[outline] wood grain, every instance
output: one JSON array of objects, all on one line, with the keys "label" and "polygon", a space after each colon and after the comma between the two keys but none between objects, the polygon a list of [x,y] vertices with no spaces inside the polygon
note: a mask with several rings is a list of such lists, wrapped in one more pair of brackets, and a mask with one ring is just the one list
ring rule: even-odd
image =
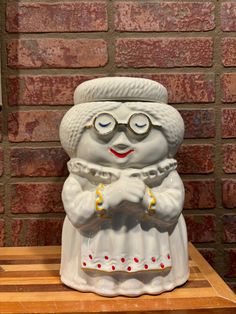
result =
[{"label": "wood grain", "polygon": [[170,313],[183,314],[198,313],[205,314],[209,313],[224,314],[231,314],[236,313],[236,299],[233,293],[191,244],[189,244],[190,260],[189,258],[190,272],[190,277],[188,282],[184,285],[169,292],[163,293],[157,296],[145,295],[136,298],[122,297],[107,298],[91,293],[82,293],[71,289],[62,284],[59,277],[60,247],[29,247],[7,248],[0,248],[0,313],[99,313],[103,312],[110,313],[144,313],[151,312],[167,314]]}]

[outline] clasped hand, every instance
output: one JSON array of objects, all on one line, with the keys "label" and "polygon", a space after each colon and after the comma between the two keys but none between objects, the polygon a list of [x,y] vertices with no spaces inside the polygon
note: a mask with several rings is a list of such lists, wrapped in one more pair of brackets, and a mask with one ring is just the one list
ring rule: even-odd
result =
[{"label": "clasped hand", "polygon": [[146,186],[142,180],[138,178],[133,178],[125,176],[122,176],[116,181],[106,186],[103,191],[104,204],[106,208],[113,207],[114,207],[118,205],[123,201],[127,201],[135,203],[139,203],[143,200],[146,190]]}]

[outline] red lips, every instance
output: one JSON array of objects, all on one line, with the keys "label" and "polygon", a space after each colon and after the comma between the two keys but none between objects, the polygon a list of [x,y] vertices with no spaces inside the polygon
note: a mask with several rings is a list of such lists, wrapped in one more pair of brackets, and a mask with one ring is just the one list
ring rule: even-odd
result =
[{"label": "red lips", "polygon": [[114,154],[116,157],[120,158],[124,158],[130,154],[130,153],[134,152],[134,150],[130,150],[124,153],[119,153],[113,149],[111,148],[110,147],[110,152]]}]

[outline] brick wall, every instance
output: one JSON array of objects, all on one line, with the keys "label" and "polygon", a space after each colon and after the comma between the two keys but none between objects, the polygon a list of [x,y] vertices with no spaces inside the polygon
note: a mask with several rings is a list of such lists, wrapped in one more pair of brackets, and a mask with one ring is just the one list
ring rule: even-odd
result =
[{"label": "brick wall", "polygon": [[187,221],[189,238],[227,282],[236,287],[236,141],[236,36],[236,1],[228,1],[72,1],[2,0],[0,5],[2,32],[1,50],[2,58],[3,109],[0,160],[0,246],[25,245],[47,245],[60,243],[61,228],[64,215],[60,197],[61,188],[67,174],[66,165],[67,157],[61,148],[58,138],[58,127],[63,114],[70,107],[74,88],[83,81],[96,77],[122,75],[145,77],[159,81],[167,87],[171,104],[180,110],[186,125],[185,141],[178,154],[179,168],[186,190],[186,196],[184,213]]}]

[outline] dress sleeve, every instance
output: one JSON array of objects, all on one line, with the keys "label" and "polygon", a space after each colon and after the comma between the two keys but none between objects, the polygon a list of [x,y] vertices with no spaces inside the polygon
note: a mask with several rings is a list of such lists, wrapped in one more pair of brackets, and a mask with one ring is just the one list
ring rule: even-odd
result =
[{"label": "dress sleeve", "polygon": [[[172,171],[163,181],[160,185],[151,189],[153,196],[155,200],[155,205],[152,210],[149,214],[154,216],[159,222],[164,224],[171,225],[177,222],[179,216],[183,208],[184,199],[185,195],[183,183],[177,172],[178,171]],[[148,197],[144,197],[144,207],[148,208],[150,197],[148,202]]]},{"label": "dress sleeve", "polygon": [[83,225],[88,223],[95,214],[95,205],[96,195],[94,191],[83,191],[81,185],[77,176],[70,174],[66,180],[63,187],[62,194],[62,199],[65,211],[69,219],[73,225],[77,228]]}]

